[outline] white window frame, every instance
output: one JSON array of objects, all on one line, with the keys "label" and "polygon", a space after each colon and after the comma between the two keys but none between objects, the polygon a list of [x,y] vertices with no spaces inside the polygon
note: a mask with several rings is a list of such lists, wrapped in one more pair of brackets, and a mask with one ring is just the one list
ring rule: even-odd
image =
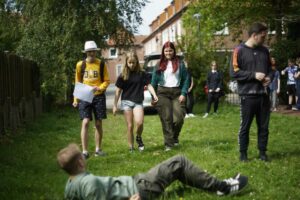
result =
[{"label": "white window frame", "polygon": [[117,78],[121,73],[122,71],[122,64],[116,64],[116,74]]},{"label": "white window frame", "polygon": [[[109,48],[109,58],[117,58],[118,56],[118,49],[116,48]],[[116,51],[115,55],[113,55],[112,56],[111,51],[114,50]]]}]

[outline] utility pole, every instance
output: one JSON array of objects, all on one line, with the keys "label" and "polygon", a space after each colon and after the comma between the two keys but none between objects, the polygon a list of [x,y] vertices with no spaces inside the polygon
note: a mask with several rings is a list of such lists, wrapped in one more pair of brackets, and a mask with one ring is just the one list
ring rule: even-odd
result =
[{"label": "utility pole", "polygon": [[197,20],[198,26],[197,32],[198,36],[198,45],[199,53],[201,48],[200,39],[200,22],[201,14],[199,13],[197,13],[192,16]]}]

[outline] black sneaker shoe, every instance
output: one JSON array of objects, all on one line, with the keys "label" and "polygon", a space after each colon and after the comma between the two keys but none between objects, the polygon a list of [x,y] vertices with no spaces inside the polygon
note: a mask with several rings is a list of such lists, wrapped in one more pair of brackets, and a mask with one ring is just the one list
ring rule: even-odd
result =
[{"label": "black sneaker shoe", "polygon": [[105,156],[107,155],[104,151],[100,150],[99,150],[95,152],[95,156],[97,157],[102,156],[100,157]]},{"label": "black sneaker shoe", "polygon": [[240,152],[240,161],[243,162],[247,162],[248,161],[247,152]]},{"label": "black sneaker shoe", "polygon": [[85,160],[87,160],[89,157],[89,153],[87,152],[86,152],[82,153],[82,154]]},{"label": "black sneaker shoe", "polygon": [[249,177],[238,174],[237,175],[231,178],[223,180],[227,185],[227,188],[223,191],[217,191],[217,195],[221,196],[224,195],[231,195],[239,193],[247,184],[248,182],[248,178]]},{"label": "black sneaker shoe", "polygon": [[143,151],[145,147],[144,146],[142,139],[142,137],[140,136],[136,136],[136,143],[137,141],[139,151]]},{"label": "black sneaker shoe", "polygon": [[134,152],[134,148],[132,147],[129,148],[129,153],[133,153]]},{"label": "black sneaker shoe", "polygon": [[267,152],[260,152],[259,154],[259,158],[261,161],[265,161],[265,162],[269,161],[268,157],[266,153]]}]

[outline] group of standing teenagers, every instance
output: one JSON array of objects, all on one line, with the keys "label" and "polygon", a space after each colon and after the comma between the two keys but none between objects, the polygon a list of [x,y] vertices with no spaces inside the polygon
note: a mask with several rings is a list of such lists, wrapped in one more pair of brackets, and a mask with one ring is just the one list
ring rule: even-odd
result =
[{"label": "group of standing teenagers", "polygon": [[[144,118],[143,102],[144,98],[144,88],[146,85],[153,98],[153,104],[157,110],[161,121],[164,140],[165,151],[169,151],[175,146],[179,144],[179,135],[183,124],[186,111],[186,100],[190,85],[190,81],[185,64],[176,54],[176,50],[174,44],[170,42],[166,42],[163,46],[160,61],[154,70],[151,82],[140,65],[137,55],[133,52],[127,52],[126,59],[122,71],[116,82],[116,89],[113,108],[113,114],[116,115],[118,108],[118,102],[121,96],[121,110],[123,111],[127,129],[127,139],[128,147],[130,152],[134,151],[134,141],[136,141],[138,150],[142,152],[145,148],[142,137]],[[105,91],[110,82],[106,64],[95,56],[99,49],[94,41],[87,41],[83,51],[86,55],[85,59],[77,63],[76,67],[75,82],[80,82],[93,87],[95,97],[91,103],[74,98],[73,106],[79,108],[80,117],[82,121],[81,133],[82,153],[86,160],[90,155],[88,149],[88,130],[89,124],[93,119],[92,115],[94,112],[95,124],[95,156],[105,156],[106,154],[101,148],[103,132],[102,127],[102,120],[106,118],[106,106]],[[136,136],[134,138],[134,131]]]}]

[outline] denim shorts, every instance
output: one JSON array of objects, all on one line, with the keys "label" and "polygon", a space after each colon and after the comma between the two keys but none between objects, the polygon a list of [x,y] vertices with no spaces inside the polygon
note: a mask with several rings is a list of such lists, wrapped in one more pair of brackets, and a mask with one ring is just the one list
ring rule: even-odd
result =
[{"label": "denim shorts", "polygon": [[126,100],[122,100],[121,103],[121,109],[125,111],[126,110],[132,110],[137,107],[143,108],[143,106],[142,102],[140,103],[136,103],[132,101]]}]

